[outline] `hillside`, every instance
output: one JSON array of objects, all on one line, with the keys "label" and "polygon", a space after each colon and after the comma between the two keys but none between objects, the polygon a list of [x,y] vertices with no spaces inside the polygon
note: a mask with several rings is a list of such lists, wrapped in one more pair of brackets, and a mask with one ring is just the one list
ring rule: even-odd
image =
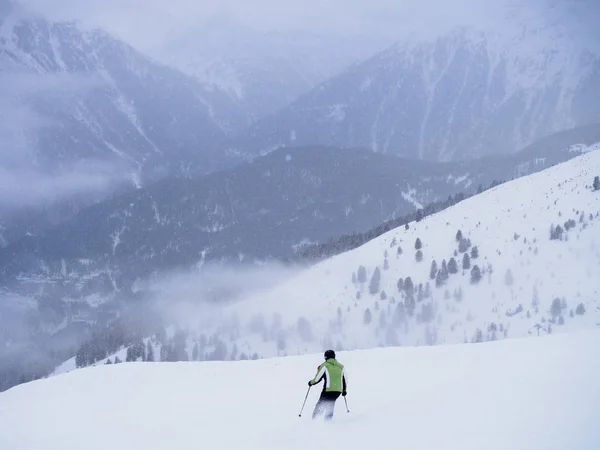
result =
[{"label": "hillside", "polygon": [[171,295],[167,287],[160,292],[166,311],[180,330],[172,329],[165,337],[153,336],[156,358],[201,359],[245,359],[253,355],[260,357],[311,352],[330,346],[352,349],[392,345],[414,346],[483,341],[552,334],[597,327],[600,322],[600,281],[594,269],[600,261],[600,191],[592,191],[593,177],[600,173],[600,151],[596,150],[541,172],[501,185],[418,222],[388,232],[357,249],[324,261],[285,280],[276,286],[247,296],[241,294],[239,302],[220,307],[197,291],[192,281]]},{"label": "hillside", "polygon": [[458,28],[434,39],[403,39],[395,45],[327,80],[277,113],[260,120],[241,136],[235,148],[250,153],[260,153],[282,146],[314,144],[342,146],[362,146],[378,152],[434,161],[459,160],[506,152],[525,146],[550,133],[599,121],[598,95],[600,83],[600,56],[597,39],[590,32],[588,17],[597,17],[598,11],[593,2],[555,2],[528,16],[525,1],[507,17],[498,17],[496,29]]},{"label": "hillside", "polygon": [[181,363],[132,363],[90,368],[18,386],[0,395],[0,448],[13,450],[148,449],[207,447],[216,450],[243,448],[267,450],[280,449],[332,448],[356,450],[371,446],[388,447],[392,442],[413,450],[440,448],[452,450],[503,450],[509,448],[535,450],[595,450],[600,442],[600,430],[596,425],[600,394],[599,331],[474,345],[456,345],[427,348],[395,348],[337,353],[348,372],[348,414],[342,399],[337,402],[333,423],[311,422],[311,416],[320,386],[312,389],[302,417],[298,417],[309,381],[322,359],[321,354],[247,362]]},{"label": "hillside", "polygon": [[[579,154],[582,148],[544,146],[541,150],[528,149],[514,156],[459,163],[435,164],[389,157],[364,150],[311,147],[277,151],[249,163],[204,177],[166,179],[159,183],[101,203],[82,212],[73,219],[39,236],[25,238],[0,251],[0,282],[5,289],[0,298],[32,327],[29,335],[40,339],[39,345],[46,346],[62,334],[84,335],[87,329],[110,321],[123,306],[148,297],[147,281],[173,271],[212,264],[239,267],[260,266],[269,261],[292,258],[301,245],[328,242],[332,237],[368,230],[391,218],[412,217],[416,209],[434,202],[447,201],[449,196],[475,193],[480,185],[486,187],[495,180],[505,180],[541,170]],[[13,352],[22,338],[9,334]],[[276,284],[279,275],[269,275],[265,278]],[[596,137],[600,141],[600,128]]]}]

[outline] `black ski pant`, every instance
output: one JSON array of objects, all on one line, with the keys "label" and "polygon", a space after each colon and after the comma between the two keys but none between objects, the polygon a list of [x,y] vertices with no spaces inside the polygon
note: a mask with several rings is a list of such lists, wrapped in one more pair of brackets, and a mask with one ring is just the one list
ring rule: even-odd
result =
[{"label": "black ski pant", "polygon": [[312,418],[314,419],[323,414],[325,415],[325,420],[331,420],[333,416],[334,411],[335,403],[341,394],[341,392],[327,392],[323,391],[321,394],[313,412]]}]

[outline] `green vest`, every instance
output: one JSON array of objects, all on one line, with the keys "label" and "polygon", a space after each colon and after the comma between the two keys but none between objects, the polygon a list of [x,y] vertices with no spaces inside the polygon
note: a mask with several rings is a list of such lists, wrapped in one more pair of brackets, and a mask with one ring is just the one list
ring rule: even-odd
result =
[{"label": "green vest", "polygon": [[324,375],[325,377],[325,392],[343,392],[344,384],[343,380],[344,378],[344,366],[334,359],[330,358],[318,367],[316,376],[312,381],[314,383],[318,383]]}]

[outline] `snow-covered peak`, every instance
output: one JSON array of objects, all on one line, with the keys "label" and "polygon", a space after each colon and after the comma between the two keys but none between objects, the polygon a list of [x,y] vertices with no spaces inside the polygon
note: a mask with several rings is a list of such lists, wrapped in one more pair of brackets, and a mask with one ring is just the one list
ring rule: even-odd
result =
[{"label": "snow-covered peak", "polygon": [[600,122],[600,111],[597,106],[600,81],[600,44],[583,29],[545,14],[528,21],[526,13],[507,28],[467,26],[453,29],[444,34],[426,37],[415,34],[321,84],[274,116],[258,121],[238,145],[257,152],[279,146],[313,143],[341,146],[366,146],[374,151],[428,160],[445,161],[478,157],[496,153],[511,153],[547,135],[581,125]]}]

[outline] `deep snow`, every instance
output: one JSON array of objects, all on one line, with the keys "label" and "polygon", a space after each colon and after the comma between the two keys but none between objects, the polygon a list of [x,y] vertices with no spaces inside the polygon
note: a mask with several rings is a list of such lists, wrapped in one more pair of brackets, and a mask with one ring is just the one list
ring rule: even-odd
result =
[{"label": "deep snow", "polygon": [[600,331],[547,336],[539,339],[510,339],[500,342],[413,348],[387,348],[337,354],[340,361],[347,366],[349,383],[348,403],[351,411],[348,415],[340,398],[333,423],[312,422],[310,416],[319,391],[313,387],[302,418],[297,417],[310,379],[322,358],[318,355],[235,362],[128,363],[84,369],[46,379],[24,384],[0,394],[0,448],[4,450],[189,449],[344,449],[349,450],[371,448],[490,450],[522,449],[533,450],[597,450],[600,446],[600,428],[597,421],[600,408]]}]

